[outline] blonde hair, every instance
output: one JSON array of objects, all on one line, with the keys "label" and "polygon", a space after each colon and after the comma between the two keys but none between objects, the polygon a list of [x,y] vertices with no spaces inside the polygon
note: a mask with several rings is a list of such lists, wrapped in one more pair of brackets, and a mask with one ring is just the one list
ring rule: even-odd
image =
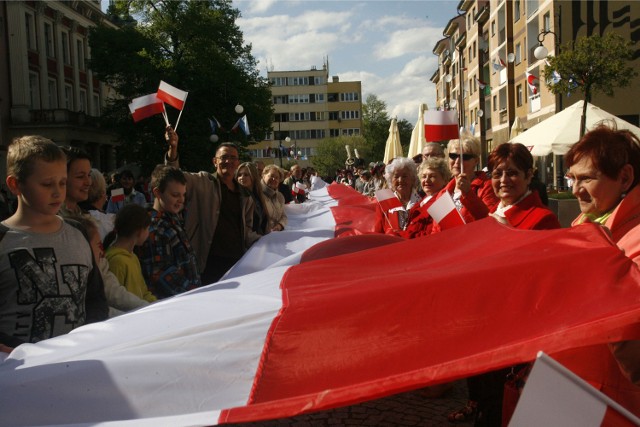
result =
[{"label": "blonde hair", "polygon": [[36,160],[41,160],[48,162],[65,161],[66,157],[64,151],[50,139],[37,135],[33,135],[15,138],[12,142],[8,149],[7,158],[7,175],[15,177],[19,182],[23,182],[34,173],[34,164]]},{"label": "blonde hair", "polygon": [[461,140],[464,152],[472,154],[477,157],[479,157],[481,153],[481,147],[479,138],[469,135],[461,135],[461,138],[459,139],[450,140],[447,146],[447,153],[458,152],[460,145]]},{"label": "blonde hair", "polygon": [[262,173],[262,177],[263,176],[267,175],[270,171],[274,170],[278,173],[280,181],[281,183],[284,179],[284,175],[282,169],[277,166],[273,164],[269,164],[271,165],[266,165]]}]

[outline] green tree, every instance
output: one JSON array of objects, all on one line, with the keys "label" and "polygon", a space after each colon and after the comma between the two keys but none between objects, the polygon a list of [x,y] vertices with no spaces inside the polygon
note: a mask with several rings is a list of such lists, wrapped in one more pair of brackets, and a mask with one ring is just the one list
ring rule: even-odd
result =
[{"label": "green tree", "polygon": [[410,142],[411,142],[411,135],[413,131],[414,125],[413,125],[405,119],[397,120],[397,124],[404,156],[408,154]]},{"label": "green tree", "polygon": [[345,146],[349,145],[352,156],[356,156],[354,150],[357,149],[358,153],[361,158],[368,158],[368,144],[362,136],[342,136],[334,138],[326,138],[320,142],[316,149],[316,154],[312,160],[313,167],[317,170],[319,175],[323,177],[334,176],[336,169],[344,169],[347,158],[347,152]]},{"label": "green tree", "polygon": [[[616,33],[608,33],[604,36],[594,35],[586,37],[581,37],[562,46],[558,55],[547,57],[548,64],[543,71],[543,75],[548,86],[552,93],[566,95],[578,91],[582,93],[585,101],[582,115],[580,136],[585,133],[587,102],[591,102],[592,97],[596,92],[601,92],[609,96],[613,96],[615,88],[629,86],[638,73],[634,69],[631,62],[633,52],[632,43]],[[560,75],[560,80],[554,78],[554,71]]]},{"label": "green tree", "polygon": [[369,156],[367,156],[367,161],[382,161],[384,156],[385,144],[389,134],[389,130],[391,119],[387,112],[387,106],[385,102],[381,100],[374,94],[369,94],[363,105],[363,134],[368,148]]},{"label": "green tree", "polygon": [[[118,150],[119,160],[140,162],[146,174],[161,160],[167,144],[163,141],[164,121],[159,115],[133,124],[127,105],[134,97],[156,92],[160,79],[189,93],[179,124],[181,166],[190,170],[211,169],[211,159],[219,143],[231,140],[244,147],[269,132],[273,112],[268,82],[260,76],[249,45],[244,43],[242,34],[236,22],[241,13],[226,0],[189,1],[184,0],[128,1],[119,0],[113,3],[109,10],[110,18],[122,26],[118,30],[103,25],[92,29],[89,40],[92,50],[91,67],[97,77],[112,86],[118,94],[103,111],[104,123],[118,133],[121,144]],[[243,105],[252,134],[249,138],[241,131],[231,133],[231,128],[241,116],[233,110],[237,103]],[[214,115],[225,129],[219,132],[219,142],[213,144],[209,139],[211,132],[208,119]],[[179,112],[167,105],[169,120],[174,126]]]}]

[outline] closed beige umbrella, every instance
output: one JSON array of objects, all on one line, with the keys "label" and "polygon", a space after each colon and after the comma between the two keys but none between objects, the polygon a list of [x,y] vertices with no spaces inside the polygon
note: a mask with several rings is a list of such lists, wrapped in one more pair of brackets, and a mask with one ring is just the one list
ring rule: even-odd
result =
[{"label": "closed beige umbrella", "polygon": [[385,151],[383,160],[386,165],[391,159],[403,156],[402,148],[401,146],[399,132],[397,124],[397,119],[393,118],[389,130],[389,134],[388,138],[386,142]]},{"label": "closed beige umbrella", "polygon": [[524,127],[521,121],[517,115],[512,125],[510,132],[510,139],[512,139],[519,135],[524,131]]},{"label": "closed beige umbrella", "polygon": [[420,104],[418,118],[417,122],[412,133],[408,152],[407,157],[412,158],[417,155],[422,153],[425,142],[424,114],[427,109],[427,104]]}]

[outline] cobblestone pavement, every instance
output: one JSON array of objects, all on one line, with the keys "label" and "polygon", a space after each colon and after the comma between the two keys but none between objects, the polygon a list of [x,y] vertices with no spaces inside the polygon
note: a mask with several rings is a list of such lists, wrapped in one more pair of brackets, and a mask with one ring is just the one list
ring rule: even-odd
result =
[{"label": "cobblestone pavement", "polygon": [[427,427],[450,426],[471,426],[472,422],[452,424],[447,421],[448,413],[463,406],[467,402],[466,381],[462,380],[454,383],[454,387],[442,397],[438,398],[425,397],[424,391],[418,390],[399,394],[351,406],[283,419],[261,422],[234,424],[235,427],[293,427],[342,426],[414,426]]}]

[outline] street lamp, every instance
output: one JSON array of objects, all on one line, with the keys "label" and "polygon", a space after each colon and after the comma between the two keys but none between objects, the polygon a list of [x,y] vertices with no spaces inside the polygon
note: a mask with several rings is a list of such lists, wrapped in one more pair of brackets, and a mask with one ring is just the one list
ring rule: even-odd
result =
[{"label": "street lamp", "polygon": [[[211,134],[209,138],[210,141],[214,144],[218,142],[220,138],[217,134],[222,128],[215,118],[210,118],[211,128],[212,133]],[[238,103],[235,107],[235,111],[237,114],[241,114],[244,110],[243,106]],[[225,133],[229,133],[228,131]]]},{"label": "street lamp", "polygon": [[547,34],[553,34],[553,35],[557,41],[557,36],[555,32],[548,30],[543,30],[538,34],[538,38],[539,46],[536,47],[534,51],[534,57],[539,60],[545,59],[548,55],[548,49],[542,44]]}]

